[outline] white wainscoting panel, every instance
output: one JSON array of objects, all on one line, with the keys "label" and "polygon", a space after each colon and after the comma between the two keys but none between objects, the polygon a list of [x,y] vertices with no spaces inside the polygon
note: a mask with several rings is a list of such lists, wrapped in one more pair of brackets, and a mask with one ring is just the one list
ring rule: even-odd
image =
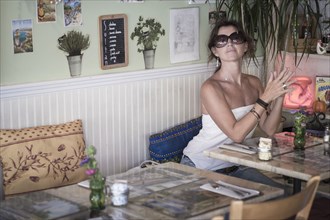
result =
[{"label": "white wainscoting panel", "polygon": [[208,66],[204,64],[196,64],[183,67],[176,67],[164,69],[157,69],[126,73],[74,78],[65,80],[10,86],[2,86],[0,92],[1,97],[0,108],[0,128],[7,128],[11,129],[36,126],[62,123],[76,119],[82,119],[84,128],[85,141],[87,145],[93,144],[98,149],[97,156],[103,175],[109,175],[125,171],[140,164],[144,160],[149,159],[148,146],[148,137],[152,134],[166,129],[200,115],[199,89],[202,83],[212,74],[214,66]]}]

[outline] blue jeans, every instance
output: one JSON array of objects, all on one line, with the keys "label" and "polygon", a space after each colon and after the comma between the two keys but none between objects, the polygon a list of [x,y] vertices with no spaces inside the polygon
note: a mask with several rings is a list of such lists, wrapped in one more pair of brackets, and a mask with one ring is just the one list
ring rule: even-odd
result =
[{"label": "blue jeans", "polygon": [[[248,167],[240,166],[238,167],[240,168],[230,173],[225,174],[227,175],[251,181],[256,182],[274,187],[280,188],[284,190],[284,197],[289,195],[289,193],[286,188],[285,185],[278,183],[265,175],[261,173],[256,169]],[[195,167],[195,164],[191,161],[189,157],[185,156],[183,156],[180,163],[188,166]],[[229,218],[230,212],[229,214],[228,212],[224,214],[224,220],[228,220]],[[222,170],[218,170],[214,171],[223,174]]]},{"label": "blue jeans", "polygon": [[[239,168],[231,173],[229,173],[225,174],[227,175],[251,181],[256,182],[278,188],[284,189],[285,193],[285,195],[287,194],[287,190],[285,186],[273,180],[267,176],[263,174],[256,169],[248,167],[243,166],[239,166]],[[191,161],[189,157],[185,156],[183,156],[180,163],[189,166],[195,167],[195,164]],[[218,170],[214,171],[223,174],[222,170]]]}]

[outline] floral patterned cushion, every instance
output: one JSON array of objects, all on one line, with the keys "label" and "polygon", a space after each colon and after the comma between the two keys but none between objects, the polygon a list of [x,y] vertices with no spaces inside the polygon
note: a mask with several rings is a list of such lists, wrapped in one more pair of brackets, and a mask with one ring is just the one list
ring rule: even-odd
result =
[{"label": "floral patterned cushion", "polygon": [[80,167],[80,161],[84,158],[85,144],[83,135],[82,120],[76,120],[68,123],[54,125],[42,126],[20,129],[0,129],[0,161],[3,166],[4,189],[6,195],[21,193],[72,184],[86,179],[85,168]]}]

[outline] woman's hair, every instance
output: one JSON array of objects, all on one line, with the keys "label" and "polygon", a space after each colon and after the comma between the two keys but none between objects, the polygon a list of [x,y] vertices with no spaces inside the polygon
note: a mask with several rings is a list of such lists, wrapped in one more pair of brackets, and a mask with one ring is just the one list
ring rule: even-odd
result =
[{"label": "woman's hair", "polygon": [[[217,35],[218,37],[218,31],[221,27],[232,26],[236,28],[238,32],[241,32],[246,41],[247,45],[248,43],[248,48],[245,54],[246,54],[251,57],[253,57],[255,50],[254,42],[252,38],[244,31],[242,25],[239,23],[233,20],[223,20],[218,22],[217,22],[211,32],[208,43],[209,53],[208,61],[209,63],[212,59],[217,58],[213,53],[211,49],[215,46]],[[221,65],[217,68],[220,69]]]}]

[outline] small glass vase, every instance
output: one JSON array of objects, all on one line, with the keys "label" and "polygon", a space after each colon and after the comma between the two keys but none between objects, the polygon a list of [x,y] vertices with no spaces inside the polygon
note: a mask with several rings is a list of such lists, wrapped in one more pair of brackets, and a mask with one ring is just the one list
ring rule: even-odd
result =
[{"label": "small glass vase", "polygon": [[102,210],[105,209],[105,193],[104,189],[105,185],[105,180],[102,176],[102,178],[91,178],[90,183],[90,194],[91,210],[96,211]]},{"label": "small glass vase", "polygon": [[296,118],[294,129],[294,135],[295,133],[294,140],[294,149],[297,150],[304,150],[304,147],[306,143],[305,134],[306,136],[306,125],[305,121],[300,118]]}]

